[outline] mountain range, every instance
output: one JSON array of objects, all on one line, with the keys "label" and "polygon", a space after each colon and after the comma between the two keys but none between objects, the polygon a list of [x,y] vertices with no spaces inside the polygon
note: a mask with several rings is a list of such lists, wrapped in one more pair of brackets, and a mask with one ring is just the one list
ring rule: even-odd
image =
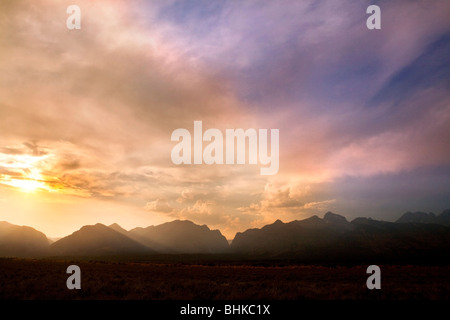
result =
[{"label": "mountain range", "polygon": [[450,210],[446,210],[439,215],[420,212],[406,212],[395,222],[380,221],[367,218],[356,218],[350,222],[343,216],[328,212],[321,219],[317,216],[285,223],[278,220],[259,229],[250,229],[243,232],[238,232],[230,245],[219,230],[211,230],[205,225],[197,225],[190,221],[177,220],[159,225],[143,228],[139,227],[127,231],[117,224],[108,226],[100,224],[84,226],[79,230],[54,242],[50,241],[44,234],[30,227],[13,225],[7,222],[0,222],[0,256],[32,257],[49,256],[92,256],[174,254],[190,254],[205,253],[209,254],[228,253],[258,259],[291,259],[303,261],[347,261],[376,260],[383,261],[414,260],[450,262]]},{"label": "mountain range", "polygon": [[403,261],[418,261],[423,262],[436,261],[450,263],[450,229],[447,225],[430,223],[417,222],[413,219],[409,222],[403,222],[402,217],[400,222],[393,222],[379,221],[368,218],[357,218],[350,222],[343,217],[328,211],[321,220],[317,215],[304,220],[285,223],[278,220],[260,229],[251,229],[241,233],[237,233],[231,245],[232,252],[256,257],[292,259],[304,261],[320,261],[327,262],[338,261],[343,262],[360,261],[378,261],[382,262]]},{"label": "mountain range", "polygon": [[438,216],[433,213],[417,212],[406,212],[395,222],[400,223],[426,223],[439,224],[443,225],[450,226],[450,209],[445,210]]}]

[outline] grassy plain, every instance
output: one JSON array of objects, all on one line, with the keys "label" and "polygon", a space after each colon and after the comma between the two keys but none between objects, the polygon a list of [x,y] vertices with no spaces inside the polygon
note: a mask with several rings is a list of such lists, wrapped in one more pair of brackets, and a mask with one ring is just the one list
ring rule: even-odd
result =
[{"label": "grassy plain", "polygon": [[[210,260],[191,259],[187,261],[163,260],[137,260],[133,261],[117,259],[94,260],[86,259],[30,259],[0,258],[0,299],[40,299],[51,300],[79,299],[188,300],[300,300],[308,299],[319,300],[367,300],[450,300],[450,277],[449,266],[380,265],[381,271],[381,290],[368,290],[366,286],[366,265],[345,266],[292,264],[278,261],[237,263],[223,261],[215,263]],[[66,268],[72,264],[77,264],[81,269],[81,290],[68,290],[66,286],[67,277]]]}]

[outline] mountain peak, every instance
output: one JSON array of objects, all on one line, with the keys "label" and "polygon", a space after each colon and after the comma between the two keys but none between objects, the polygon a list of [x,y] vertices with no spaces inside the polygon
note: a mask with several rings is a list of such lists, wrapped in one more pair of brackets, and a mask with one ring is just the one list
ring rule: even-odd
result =
[{"label": "mountain peak", "polygon": [[316,215],[314,215],[310,217],[302,220],[296,220],[292,222],[290,223],[292,223],[303,226],[312,227],[318,227],[323,226],[325,222],[320,218]]},{"label": "mountain peak", "polygon": [[219,230],[210,230],[207,225],[198,225],[191,221],[187,220],[176,220],[155,226],[150,226],[146,228],[137,228],[133,229],[128,233],[131,237],[144,244],[161,252],[178,253],[221,253],[229,251],[229,246],[225,237],[221,234]]},{"label": "mountain peak", "polygon": [[126,234],[125,235],[129,232],[123,228],[118,224],[116,223],[114,223],[108,226],[108,227],[122,234]]},{"label": "mountain peak", "polygon": [[120,227],[121,229],[121,226],[119,224],[115,223],[112,224],[108,226],[111,228],[115,228]]},{"label": "mountain peak", "polygon": [[109,255],[113,254],[146,253],[153,252],[150,249],[121,233],[101,223],[96,223],[98,224],[84,226],[70,235],[55,242],[51,245],[51,249],[54,254],[73,255]]},{"label": "mountain peak", "polygon": [[94,225],[84,225],[82,228],[86,227],[91,228],[107,228],[107,226],[101,223],[97,223]]},{"label": "mountain peak", "polygon": [[345,217],[331,212],[330,211],[325,214],[323,219],[326,223],[339,224],[347,224],[349,223]]},{"label": "mountain peak", "polygon": [[434,213],[416,212],[409,212],[409,211],[405,213],[395,222],[400,223],[434,223],[436,219],[436,217]]}]

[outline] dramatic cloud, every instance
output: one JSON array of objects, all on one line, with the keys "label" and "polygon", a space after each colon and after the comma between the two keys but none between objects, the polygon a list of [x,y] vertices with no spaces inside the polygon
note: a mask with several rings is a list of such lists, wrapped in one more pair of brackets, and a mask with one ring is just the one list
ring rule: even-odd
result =
[{"label": "dramatic cloud", "polygon": [[[333,210],[345,215],[369,215],[394,219],[405,210],[440,211],[450,206],[448,198],[449,185],[440,180],[448,175],[450,164],[450,67],[450,5],[448,1],[377,1],[382,11],[382,30],[368,30],[366,8],[372,1],[190,1],[76,1],[82,12],[82,30],[67,30],[66,23],[68,1],[1,1],[0,6],[0,119],[0,220],[33,226],[52,235],[63,235],[86,223],[117,222],[127,228],[150,225],[176,218],[192,220],[222,230],[230,239],[238,231],[272,222],[276,219],[288,220],[299,219]],[[204,128],[251,128],[280,129],[280,170],[276,176],[262,176],[256,165],[174,165],[171,160],[171,132],[180,127],[193,132],[194,120],[202,120]],[[414,184],[415,177],[427,185],[419,191],[398,182]]]}]

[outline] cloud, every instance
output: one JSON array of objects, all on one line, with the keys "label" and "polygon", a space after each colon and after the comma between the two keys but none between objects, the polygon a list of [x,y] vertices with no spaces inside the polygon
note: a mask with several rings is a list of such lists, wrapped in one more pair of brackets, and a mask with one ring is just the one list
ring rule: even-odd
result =
[{"label": "cloud", "polygon": [[331,204],[335,203],[336,201],[336,199],[331,199],[329,200],[319,201],[306,203],[304,206],[305,209],[314,209],[319,211],[322,212],[329,210]]},{"label": "cloud", "polygon": [[319,215],[327,211],[334,210],[336,199],[312,200],[310,199],[319,199],[328,196],[318,194],[314,187],[305,184],[301,181],[290,180],[292,181],[278,181],[274,183],[268,183],[263,190],[258,196],[258,201],[244,207],[239,207],[237,210],[249,218],[249,225],[253,227],[261,227],[278,219],[284,221],[301,220],[314,214]]},{"label": "cloud", "polygon": [[[446,39],[450,24],[444,15],[450,9],[447,1],[436,1],[424,11],[422,3],[380,1],[383,14],[383,28],[378,32],[370,32],[365,26],[367,2],[298,1],[246,3],[226,2],[220,5],[211,4],[201,10],[183,0],[165,5],[160,20],[170,20],[174,26],[166,31],[193,59],[200,60],[222,70],[233,79],[232,83],[240,96],[254,104],[256,109],[263,110],[275,125],[283,128],[282,155],[284,168],[297,174],[309,173],[312,180],[327,180],[349,174],[377,174],[445,162],[444,158],[434,152],[430,158],[417,161],[410,154],[414,143],[398,137],[420,125],[422,139],[421,148],[428,148],[426,141],[445,132],[444,128],[434,126],[434,113],[448,114],[445,101],[449,99],[447,86],[439,90],[448,78]],[[367,156],[362,160],[348,156],[337,168],[333,167],[345,153],[356,146]],[[397,143],[389,143],[389,147],[372,146],[374,141],[380,141],[393,136]],[[432,146],[434,151],[448,149],[442,146]],[[378,101],[371,111],[365,105]],[[389,107],[392,102],[390,97],[397,99],[395,106]],[[425,90],[435,91],[426,95]],[[372,162],[369,155],[377,159]],[[387,152],[391,160],[387,161]]]},{"label": "cloud", "polygon": [[180,213],[182,215],[189,217],[193,215],[211,215],[212,213],[212,209],[211,207],[215,204],[214,201],[209,200],[207,201],[199,200],[194,203],[194,205],[183,208]]},{"label": "cloud", "polygon": [[[373,33],[365,27],[367,1],[263,1],[253,2],[215,1],[211,2],[181,1],[78,1],[82,14],[82,30],[68,31],[65,25],[67,1],[40,0],[32,3],[23,1],[1,1],[0,10],[6,18],[1,20],[0,51],[0,174],[3,179],[31,179],[32,169],[40,175],[37,181],[64,194],[96,205],[89,212],[124,205],[139,222],[181,217],[224,229],[228,234],[278,219],[294,220],[335,208],[343,211],[383,202],[384,193],[374,200],[364,196],[367,182],[382,176],[387,192],[396,193],[398,185],[390,189],[389,182],[405,172],[413,176],[423,169],[448,167],[450,157],[448,145],[450,106],[448,63],[449,1],[434,1],[425,6],[419,1],[379,1],[382,11],[382,30]],[[248,165],[222,166],[174,166],[170,158],[172,131],[178,128],[193,130],[193,120],[202,120],[205,128],[280,128],[280,172],[274,177],[261,177],[257,167]],[[425,202],[434,198],[432,190],[423,190]],[[441,195],[448,191],[448,185],[437,183]],[[48,191],[46,197],[58,201],[58,196]],[[402,207],[391,200],[389,209]],[[127,210],[123,210],[122,221],[128,221]]]},{"label": "cloud", "polygon": [[[228,91],[222,81],[189,61],[177,48],[162,38],[161,31],[164,27],[145,17],[137,17],[133,7],[128,7],[125,1],[114,3],[81,1],[77,4],[82,8],[83,26],[80,31],[69,32],[65,26],[65,2],[41,1],[41,5],[33,6],[23,3],[2,3],[2,11],[10,18],[4,21],[6,27],[14,32],[2,37],[1,79],[0,122],[3,134],[2,147],[3,153],[16,153],[20,150],[8,148],[8,144],[23,140],[34,156],[43,153],[37,146],[46,145],[45,151],[53,160],[42,168],[50,175],[57,177],[65,186],[83,189],[92,196],[111,197],[144,189],[141,184],[156,182],[141,173],[142,168],[154,167],[164,176],[163,172],[170,172],[171,132],[180,126],[192,130],[193,121],[200,119],[208,126],[221,128],[242,123],[252,124],[256,121]],[[200,176],[217,177],[214,167]],[[153,24],[151,28],[143,28],[143,19]],[[171,179],[180,179],[188,170],[181,170],[180,175]]]},{"label": "cloud", "polygon": [[151,211],[167,214],[169,214],[173,212],[174,210],[175,209],[171,207],[166,200],[161,199],[157,199],[152,201],[147,202],[146,206],[145,207],[146,210]]}]

